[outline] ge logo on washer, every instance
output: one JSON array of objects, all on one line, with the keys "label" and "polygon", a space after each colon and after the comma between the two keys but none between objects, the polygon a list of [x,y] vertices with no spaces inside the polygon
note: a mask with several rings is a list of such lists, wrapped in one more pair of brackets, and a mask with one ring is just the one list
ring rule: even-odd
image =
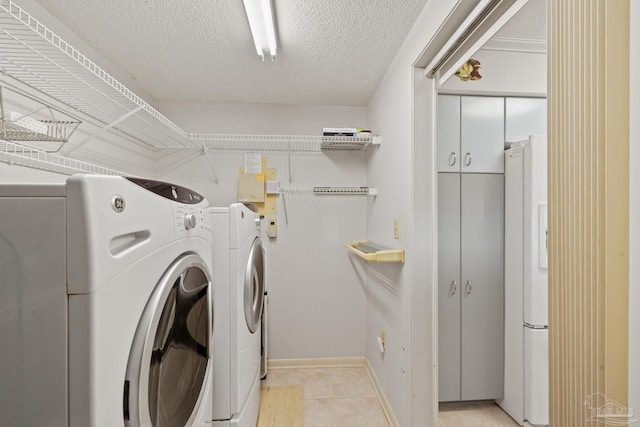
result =
[{"label": "ge logo on washer", "polygon": [[112,198],[111,206],[115,212],[120,213],[125,209],[125,201],[123,197],[119,195],[114,195]]}]

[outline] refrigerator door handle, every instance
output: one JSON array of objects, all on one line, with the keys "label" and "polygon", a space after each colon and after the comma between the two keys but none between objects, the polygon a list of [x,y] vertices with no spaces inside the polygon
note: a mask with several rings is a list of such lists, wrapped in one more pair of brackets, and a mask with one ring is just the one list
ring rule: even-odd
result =
[{"label": "refrigerator door handle", "polygon": [[451,297],[455,295],[457,291],[457,286],[456,281],[451,281],[451,282],[449,290],[449,296]]},{"label": "refrigerator door handle", "polygon": [[538,242],[538,262],[539,268],[548,269],[548,228],[547,207],[547,203],[540,203],[538,206],[538,235],[539,233]]},{"label": "refrigerator door handle", "polygon": [[471,294],[472,288],[472,284],[470,280],[469,279],[466,283],[465,288],[465,295],[467,296]]}]

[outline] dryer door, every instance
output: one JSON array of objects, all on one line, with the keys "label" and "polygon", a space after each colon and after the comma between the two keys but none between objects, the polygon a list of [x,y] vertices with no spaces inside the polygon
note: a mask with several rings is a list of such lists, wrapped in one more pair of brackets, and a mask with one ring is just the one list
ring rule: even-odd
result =
[{"label": "dryer door", "polygon": [[209,369],[212,316],[212,308],[210,278],[204,263],[198,255],[187,253],[178,258],[163,275],[149,299],[137,328],[128,362],[123,399],[125,426],[181,427],[193,425],[200,406]]},{"label": "dryer door", "polygon": [[262,247],[260,238],[256,238],[253,243],[250,252],[245,270],[244,285],[244,310],[246,323],[251,333],[255,332],[260,324],[264,294],[264,261]]}]

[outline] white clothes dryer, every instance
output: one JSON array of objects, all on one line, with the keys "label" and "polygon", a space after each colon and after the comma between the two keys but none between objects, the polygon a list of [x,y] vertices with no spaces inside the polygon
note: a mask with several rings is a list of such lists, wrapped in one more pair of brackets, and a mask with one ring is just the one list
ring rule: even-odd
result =
[{"label": "white clothes dryer", "polygon": [[60,185],[0,185],[0,275],[2,279],[0,302],[0,379],[0,425],[12,426],[111,427],[115,426],[178,427],[199,425],[204,407],[202,395],[211,377],[211,232],[204,211],[208,203],[201,195],[182,187],[154,181],[78,174]]},{"label": "white clothes dryer", "polygon": [[255,427],[259,411],[260,399],[261,316],[264,296],[265,259],[260,237],[260,216],[245,205],[238,203],[226,208],[213,208],[211,220],[214,238],[213,253],[214,272],[212,277],[215,315],[214,327],[213,368],[214,366],[210,419],[214,427]]}]

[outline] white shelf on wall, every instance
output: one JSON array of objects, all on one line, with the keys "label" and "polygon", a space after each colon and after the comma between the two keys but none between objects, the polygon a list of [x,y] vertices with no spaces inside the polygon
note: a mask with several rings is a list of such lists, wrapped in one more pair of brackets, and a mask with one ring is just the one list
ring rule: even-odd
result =
[{"label": "white shelf on wall", "polygon": [[[350,137],[346,136],[334,136],[290,135],[227,134],[189,133],[189,138],[205,153],[210,150],[248,152],[246,151],[265,152],[282,152],[288,154],[288,171],[289,183],[291,183],[291,154],[297,152],[312,152],[323,153],[327,151],[361,151],[373,146],[380,146],[382,137],[376,136]],[[330,150],[324,147],[329,139],[333,148]],[[218,182],[213,166],[209,160],[214,177],[214,182]]]},{"label": "white shelf on wall", "polygon": [[353,195],[376,196],[377,194],[377,188],[361,187],[313,187],[313,193],[317,195]]},{"label": "white shelf on wall", "polygon": [[404,249],[395,249],[387,248],[377,244],[372,243],[368,241],[353,241],[347,243],[346,246],[350,252],[369,262],[383,262],[404,263]]},{"label": "white shelf on wall", "polygon": [[322,195],[355,196],[377,196],[377,188],[362,186],[353,187],[339,186],[325,186],[321,187],[316,186],[312,187],[283,187],[278,189],[279,194],[285,194],[308,193],[321,196]]},{"label": "white shelf on wall", "polygon": [[[212,150],[233,151],[302,152],[345,151],[361,151],[373,145],[379,145],[381,141],[379,136],[354,137],[338,136],[333,137],[306,135],[258,135],[224,134],[191,133],[187,135],[192,141],[197,142],[199,146],[203,145]],[[332,148],[326,148],[329,142]]]},{"label": "white shelf on wall", "polygon": [[0,141],[0,161],[10,164],[14,164],[70,175],[76,173],[86,173],[108,175],[127,175],[125,173],[93,164],[50,153],[11,142],[5,141]]},{"label": "white shelf on wall", "polygon": [[329,186],[319,187],[282,187],[278,188],[278,192],[282,197],[283,207],[283,211],[285,218],[285,222],[288,227],[289,224],[287,206],[286,195],[307,194],[312,194],[318,196],[363,196],[375,198],[377,195],[377,188],[373,187],[360,186],[356,187],[334,186]]},{"label": "white shelf on wall", "polygon": [[372,136],[367,136],[346,137],[340,136],[322,136],[321,151],[360,151],[374,145],[380,145],[382,139],[378,136]]},{"label": "white shelf on wall", "polygon": [[123,134],[132,141],[148,148],[161,148],[171,146],[187,147],[194,145],[184,131],[96,64],[67,43],[11,0],[0,0],[0,67],[4,79],[18,81],[40,94],[57,101],[73,110]]}]

